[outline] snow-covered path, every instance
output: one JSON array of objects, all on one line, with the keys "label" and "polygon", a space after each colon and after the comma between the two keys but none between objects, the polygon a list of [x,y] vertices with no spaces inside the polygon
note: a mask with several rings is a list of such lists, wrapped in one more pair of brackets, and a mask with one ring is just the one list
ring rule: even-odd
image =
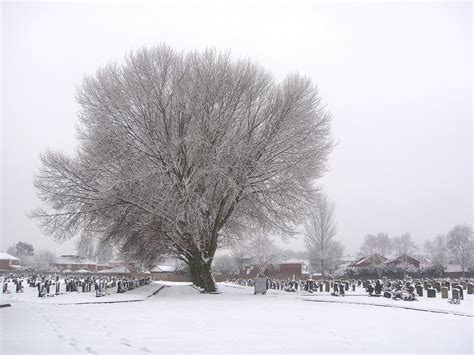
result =
[{"label": "snow-covered path", "polygon": [[[23,302],[11,301],[12,307],[0,309],[1,325],[1,354],[36,353],[95,353],[99,354],[122,353],[191,352],[196,353],[329,353],[340,352],[363,353],[370,352],[423,353],[472,353],[473,347],[472,335],[474,318],[469,317],[392,308],[374,307],[365,305],[309,302],[304,299],[336,299],[329,296],[306,296],[275,291],[255,296],[250,288],[221,284],[220,289],[222,293],[217,295],[203,295],[187,284],[169,284],[155,296],[136,302],[105,304],[47,304],[50,300],[43,302],[27,302],[28,294],[19,295],[16,299],[26,296]],[[344,301],[372,300],[362,296],[358,297],[346,297]],[[445,308],[446,300],[438,300],[439,309]],[[155,283],[148,291],[152,291],[162,286]],[[122,295],[111,295],[103,298],[115,299]]]}]

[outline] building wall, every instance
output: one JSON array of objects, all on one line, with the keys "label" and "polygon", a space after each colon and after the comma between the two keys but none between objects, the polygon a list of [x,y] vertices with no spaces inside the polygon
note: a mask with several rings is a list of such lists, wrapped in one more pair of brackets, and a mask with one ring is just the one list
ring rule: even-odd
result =
[{"label": "building wall", "polygon": [[10,265],[10,262],[13,260],[0,260],[0,269],[9,269]]},{"label": "building wall", "polygon": [[302,273],[302,264],[300,263],[296,263],[292,264],[280,264],[280,272],[278,273],[285,274],[292,274],[300,276]]}]

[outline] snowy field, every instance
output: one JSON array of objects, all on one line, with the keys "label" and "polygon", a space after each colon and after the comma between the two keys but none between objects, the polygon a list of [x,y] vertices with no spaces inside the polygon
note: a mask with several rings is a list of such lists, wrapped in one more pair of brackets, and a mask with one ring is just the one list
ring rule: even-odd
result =
[{"label": "snowy field", "polygon": [[467,295],[460,305],[451,305],[444,299],[421,298],[416,303],[369,297],[359,289],[343,298],[333,297],[326,293],[290,293],[271,290],[265,295],[253,295],[253,288],[228,284],[219,284],[220,295],[202,295],[189,284],[161,282],[148,285],[123,294],[116,294],[115,289],[106,297],[96,298],[93,293],[76,293],[38,299],[35,289],[25,287],[25,293],[0,295],[0,304],[10,303],[12,307],[0,309],[1,354],[22,354],[26,353],[45,354],[59,353],[108,354],[123,353],[134,354],[161,353],[388,353],[473,353],[473,295]]}]

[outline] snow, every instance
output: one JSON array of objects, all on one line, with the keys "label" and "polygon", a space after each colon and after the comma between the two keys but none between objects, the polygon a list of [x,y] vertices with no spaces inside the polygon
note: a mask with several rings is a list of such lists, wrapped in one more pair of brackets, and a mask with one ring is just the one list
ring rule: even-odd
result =
[{"label": "snow", "polygon": [[[366,296],[359,288],[353,294],[350,290],[345,297],[333,297],[326,293],[287,292],[271,290],[265,295],[253,295],[253,288],[224,283],[219,284],[220,294],[202,294],[189,283],[164,282],[159,281],[122,294],[115,293],[115,289],[110,290],[111,294],[97,299],[93,293],[73,293],[47,298],[38,298],[34,288],[25,287],[25,293],[0,295],[0,304],[10,303],[12,307],[0,309],[1,354],[36,353],[88,353],[97,354],[124,353],[135,354],[156,353],[313,353],[318,352],[383,353],[387,352],[434,353],[472,353],[473,309],[473,295],[466,295],[460,305],[451,305],[444,299],[420,298],[419,302],[407,302]],[[448,313],[425,312],[419,310],[434,310]],[[84,302],[100,302],[103,304],[80,304]],[[386,307],[388,305],[413,309]]]},{"label": "snow", "polygon": [[11,255],[5,252],[0,252],[0,260],[20,260],[14,256]]}]

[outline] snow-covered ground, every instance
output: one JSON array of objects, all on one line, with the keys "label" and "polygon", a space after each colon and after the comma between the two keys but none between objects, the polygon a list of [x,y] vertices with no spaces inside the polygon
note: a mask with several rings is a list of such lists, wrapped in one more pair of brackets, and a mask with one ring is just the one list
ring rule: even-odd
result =
[{"label": "snow-covered ground", "polygon": [[[253,295],[252,288],[228,284],[219,284],[220,294],[202,295],[188,283],[152,283],[124,294],[112,293],[106,297],[96,298],[93,293],[64,294],[57,297],[38,298],[35,289],[26,288],[23,294],[0,295],[0,304],[10,303],[12,307],[0,309],[0,354],[34,353],[39,354],[63,353],[108,354],[119,353],[142,354],[159,352],[170,353],[331,353],[462,353],[473,354],[473,295],[466,295],[461,305],[451,305],[444,299],[432,299],[422,298],[416,302],[395,301],[381,298],[370,298],[359,290],[354,293],[349,291],[346,297],[333,297],[324,293],[289,293],[271,290],[265,295]],[[102,303],[125,301],[118,303]]]}]

